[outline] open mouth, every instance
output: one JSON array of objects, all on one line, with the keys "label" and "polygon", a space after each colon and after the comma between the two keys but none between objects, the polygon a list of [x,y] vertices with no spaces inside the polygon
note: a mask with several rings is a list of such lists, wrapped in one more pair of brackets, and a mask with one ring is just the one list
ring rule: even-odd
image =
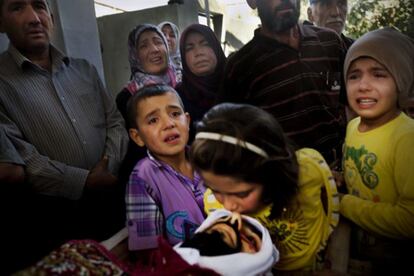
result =
[{"label": "open mouth", "polygon": [[177,141],[178,141],[178,140],[180,136],[179,134],[173,134],[175,135],[171,135],[165,138],[164,141],[164,142],[169,143],[173,143]]},{"label": "open mouth", "polygon": [[368,98],[360,98],[356,100],[356,101],[359,106],[363,108],[368,107],[370,107],[376,104],[377,102],[377,100],[376,99]]},{"label": "open mouth", "polygon": [[161,56],[158,56],[150,58],[150,62],[153,63],[158,63],[156,64],[161,63],[163,62],[163,58]]}]

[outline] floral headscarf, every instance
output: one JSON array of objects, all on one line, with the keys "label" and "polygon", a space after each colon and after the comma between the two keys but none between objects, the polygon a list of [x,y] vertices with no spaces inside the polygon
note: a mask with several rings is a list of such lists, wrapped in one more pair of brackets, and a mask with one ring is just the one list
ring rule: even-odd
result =
[{"label": "floral headscarf", "polygon": [[166,84],[170,86],[175,87],[177,83],[176,79],[174,66],[172,66],[169,58],[167,57],[168,66],[166,71],[160,75],[151,74],[146,72],[143,67],[141,60],[139,60],[136,49],[137,43],[141,34],[146,31],[150,30],[155,32],[159,35],[163,42],[167,50],[167,56],[168,54],[168,44],[165,37],[161,31],[157,26],[150,24],[142,24],[134,28],[130,33],[128,37],[128,44],[129,58],[131,73],[131,81],[126,85],[126,89],[132,94],[134,94],[141,88],[147,85],[156,84]]},{"label": "floral headscarf", "polygon": [[180,39],[180,35],[179,30],[177,26],[171,22],[167,21],[165,21],[161,23],[157,26],[160,28],[161,31],[164,26],[169,25],[173,31],[175,35],[176,39],[176,48],[174,52],[170,48],[170,57],[173,64],[177,70],[182,70],[182,64],[179,46]]}]

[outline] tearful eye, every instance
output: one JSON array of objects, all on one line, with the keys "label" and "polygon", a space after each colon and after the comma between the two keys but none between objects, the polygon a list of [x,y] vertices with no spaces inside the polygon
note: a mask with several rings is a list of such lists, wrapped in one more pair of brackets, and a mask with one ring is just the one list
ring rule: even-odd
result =
[{"label": "tearful eye", "polygon": [[356,74],[349,74],[347,78],[349,80],[354,80],[358,78],[358,75]]},{"label": "tearful eye", "polygon": [[179,117],[182,113],[183,112],[175,111],[177,112],[172,112],[172,116],[175,117]]},{"label": "tearful eye", "polygon": [[151,124],[149,125],[154,124],[157,122],[157,118],[152,118],[148,120],[148,124]]},{"label": "tearful eye", "polygon": [[194,48],[191,46],[186,46],[185,48],[185,52],[188,52],[192,50]]}]

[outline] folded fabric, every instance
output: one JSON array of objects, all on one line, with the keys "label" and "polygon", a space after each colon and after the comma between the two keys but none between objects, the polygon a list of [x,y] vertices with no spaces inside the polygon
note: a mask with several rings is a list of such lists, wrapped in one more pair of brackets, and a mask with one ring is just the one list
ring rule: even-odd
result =
[{"label": "folded fabric", "polygon": [[[260,232],[262,237],[261,247],[259,251],[255,253],[238,253],[226,255],[210,257],[206,256],[201,256],[199,250],[197,249],[185,247],[181,247],[182,242],[174,246],[174,250],[187,262],[192,265],[198,265],[201,267],[212,269],[222,275],[264,275],[271,274],[271,270],[273,266],[279,259],[279,253],[273,244],[267,229],[260,224],[256,219],[243,215],[242,218],[248,222]],[[228,216],[231,216],[231,212],[223,209],[219,209],[210,214],[208,217],[194,233],[202,232],[214,223],[217,219]]]}]

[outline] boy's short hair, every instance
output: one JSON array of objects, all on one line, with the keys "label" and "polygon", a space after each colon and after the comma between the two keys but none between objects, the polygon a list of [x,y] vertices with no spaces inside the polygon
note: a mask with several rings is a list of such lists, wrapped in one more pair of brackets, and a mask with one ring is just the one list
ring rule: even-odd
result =
[{"label": "boy's short hair", "polygon": [[176,90],[170,86],[163,84],[155,84],[153,85],[149,85],[145,86],[137,91],[128,101],[127,106],[127,116],[128,122],[131,128],[138,128],[137,121],[138,110],[137,109],[137,105],[143,100],[151,97],[164,95],[168,93],[172,93],[175,94],[181,106],[184,111],[184,106],[180,96]]}]

